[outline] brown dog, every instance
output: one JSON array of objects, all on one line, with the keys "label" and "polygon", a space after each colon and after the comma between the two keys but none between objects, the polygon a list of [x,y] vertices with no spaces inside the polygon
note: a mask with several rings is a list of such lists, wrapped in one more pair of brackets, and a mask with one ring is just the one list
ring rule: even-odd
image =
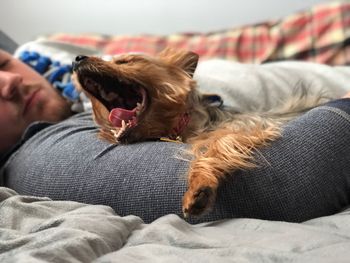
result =
[{"label": "brown dog", "polygon": [[127,54],[119,56],[108,62],[96,57],[77,56],[74,67],[75,75],[83,90],[88,94],[92,102],[95,120],[101,128],[100,136],[112,143],[130,143],[152,139],[168,138],[172,140],[180,140],[191,144],[193,157],[188,176],[188,189],[183,198],[183,212],[185,216],[192,215],[199,215],[209,210],[214,204],[219,183],[223,181],[225,176],[235,170],[254,167],[253,152],[258,148],[266,145],[280,136],[280,129],[281,123],[292,118],[302,111],[320,103],[321,97],[309,99],[302,95],[296,95],[294,99],[284,104],[284,109],[279,109],[274,112],[260,113],[241,113],[233,112],[217,105],[213,105],[207,96],[201,94],[197,91],[195,82],[192,78],[199,58],[195,53],[167,49],[154,58],[139,54]]}]

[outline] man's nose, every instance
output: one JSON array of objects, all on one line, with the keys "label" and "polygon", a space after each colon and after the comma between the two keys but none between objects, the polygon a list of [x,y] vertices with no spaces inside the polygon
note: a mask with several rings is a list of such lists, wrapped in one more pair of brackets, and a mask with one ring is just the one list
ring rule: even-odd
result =
[{"label": "man's nose", "polygon": [[11,73],[7,72],[0,72],[0,97],[4,99],[11,99],[18,91],[19,85],[20,85],[22,81],[22,77],[18,74]]}]

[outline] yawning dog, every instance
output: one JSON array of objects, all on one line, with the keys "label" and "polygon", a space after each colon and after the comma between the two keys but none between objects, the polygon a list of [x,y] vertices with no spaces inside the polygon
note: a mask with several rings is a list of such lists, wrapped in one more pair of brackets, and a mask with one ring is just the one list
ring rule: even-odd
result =
[{"label": "yawning dog", "polygon": [[141,54],[128,54],[117,56],[108,62],[97,57],[78,56],[74,64],[75,77],[81,87],[91,99],[95,121],[100,127],[100,137],[112,143],[120,143],[124,144],[154,139],[167,138],[171,140],[179,140],[191,144],[191,152],[193,156],[188,175],[188,189],[183,198],[183,212],[185,216],[192,215],[200,215],[209,210],[214,204],[218,187],[227,175],[238,169],[245,169],[254,167],[253,154],[255,150],[266,145],[279,137],[281,124],[299,114],[303,111],[321,103],[322,95],[311,98],[298,94],[289,101],[284,103],[282,108],[274,111],[262,113],[239,113],[212,102],[213,96],[202,95],[196,88],[196,83],[192,78],[198,62],[198,55],[192,52],[167,49],[154,57]]}]

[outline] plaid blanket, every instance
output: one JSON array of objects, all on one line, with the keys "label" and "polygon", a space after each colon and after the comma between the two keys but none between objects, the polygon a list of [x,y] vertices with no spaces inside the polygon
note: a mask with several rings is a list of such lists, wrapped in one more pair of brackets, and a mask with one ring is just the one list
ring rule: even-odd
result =
[{"label": "plaid blanket", "polygon": [[344,65],[350,63],[350,3],[332,1],[317,5],[311,8],[288,16],[281,19],[219,31],[207,33],[182,33],[163,36],[155,35],[140,35],[134,36],[128,35],[106,36],[95,34],[88,34],[76,35],[60,33],[49,36],[48,39],[88,46],[98,48],[106,54],[112,55],[127,52],[142,52],[150,54],[154,54],[167,47],[171,47],[191,50],[199,54],[201,59],[220,58],[247,63],[261,63],[282,60],[301,60],[334,65]]}]

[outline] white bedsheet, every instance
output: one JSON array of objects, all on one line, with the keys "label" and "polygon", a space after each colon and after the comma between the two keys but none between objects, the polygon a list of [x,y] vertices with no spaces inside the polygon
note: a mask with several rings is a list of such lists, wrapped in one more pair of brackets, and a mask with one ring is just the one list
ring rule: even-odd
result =
[{"label": "white bedsheet", "polygon": [[191,225],[175,215],[169,215],[162,217],[150,224],[144,224],[140,218],[134,216],[118,217],[111,208],[104,206],[89,205],[67,201],[52,201],[46,198],[20,196],[10,189],[1,187],[0,192],[0,262],[318,262],[349,262],[350,254],[350,209],[332,216],[314,219],[300,224],[294,223],[276,222],[252,219],[232,219],[196,225]]}]

